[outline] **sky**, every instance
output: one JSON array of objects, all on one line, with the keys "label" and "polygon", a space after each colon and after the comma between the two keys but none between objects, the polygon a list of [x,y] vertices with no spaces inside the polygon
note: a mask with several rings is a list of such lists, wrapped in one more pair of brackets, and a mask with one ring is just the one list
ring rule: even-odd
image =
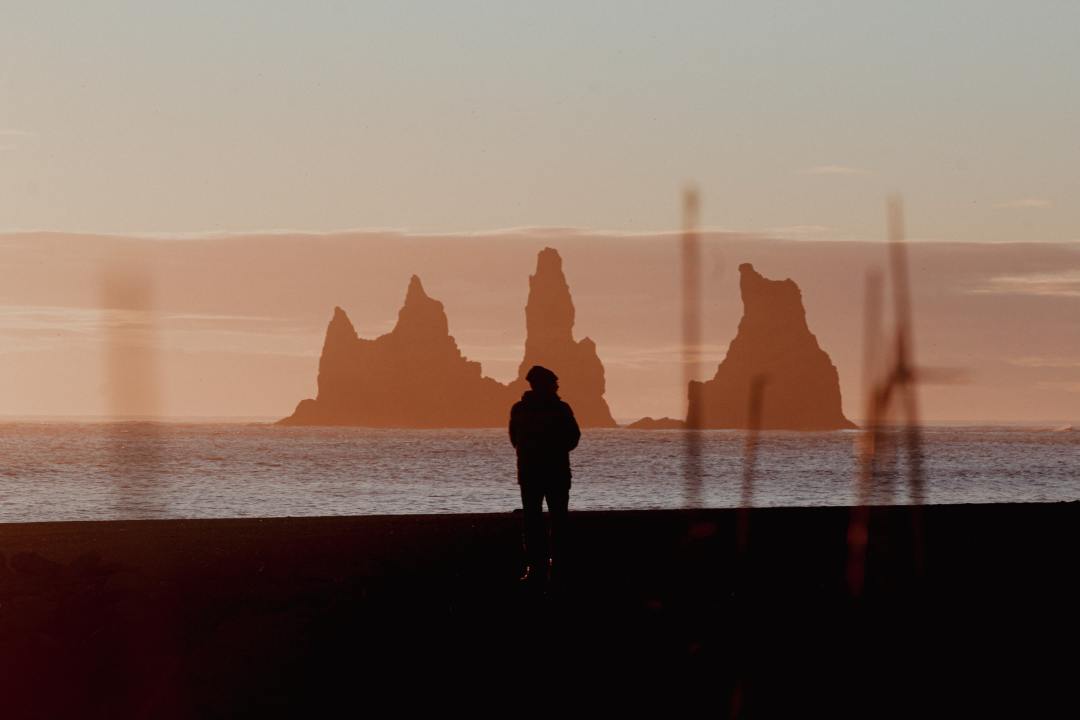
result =
[{"label": "sky", "polygon": [[1080,6],[1074,2],[702,2],[294,2],[0,1],[0,231],[137,232],[375,229],[451,232],[530,226],[562,226],[621,231],[655,231],[677,226],[677,194],[688,181],[702,187],[704,224],[735,231],[867,241],[881,236],[881,200],[888,192],[903,191],[912,210],[913,235],[943,241],[1074,241],[1080,238],[1080,135],[1079,44]]},{"label": "sky", "polygon": [[[750,259],[769,277],[793,277],[803,289],[811,328],[839,368],[847,414],[859,418],[863,273],[883,263],[884,198],[901,191],[916,255],[913,273],[921,361],[973,371],[964,386],[927,389],[926,417],[938,420],[1032,421],[1080,417],[1080,207],[1079,3],[1072,2],[632,2],[273,2],[67,2],[0,0],[0,398],[0,416],[107,414],[109,338],[154,351],[162,386],[154,410],[168,416],[281,416],[313,393],[318,350],[333,305],[343,305],[367,338],[389,330],[412,272],[444,303],[462,350],[499,380],[510,379],[520,357],[527,278],[538,250],[549,244],[563,252],[578,311],[578,336],[593,336],[608,370],[609,403],[618,419],[680,413],[676,256],[671,251],[683,187],[700,188],[702,222],[715,242],[707,283],[706,375],[723,356],[741,312],[733,268]],[[152,330],[103,309],[102,276],[120,263],[145,270],[156,308]]]},{"label": "sky", "polygon": [[[0,235],[0,263],[8,277],[0,286],[0,400],[4,415],[217,417],[280,418],[291,413],[300,399],[315,396],[319,352],[335,305],[344,308],[361,337],[372,338],[392,330],[412,273],[418,274],[428,295],[444,303],[450,330],[464,355],[481,363],[483,374],[506,383],[515,378],[524,353],[526,298],[538,251],[550,245],[560,252],[576,310],[575,337],[592,337],[605,370],[608,403],[616,420],[631,421],[644,416],[683,416],[686,396],[681,361],[679,234],[521,230],[478,234],[409,234],[388,232],[239,234],[174,239],[49,233]],[[1067,243],[919,243],[909,245],[916,363],[944,371],[961,382],[920,388],[923,418],[933,422],[1006,422],[1075,424],[1080,417],[1080,247]],[[844,410],[850,418],[863,419],[863,306],[867,270],[887,267],[887,246],[879,242],[786,240],[746,234],[708,233],[702,238],[703,333],[696,378],[711,378],[736,333],[742,312],[737,265],[748,261],[769,279],[793,278],[801,289],[809,327],[838,370]],[[117,380],[132,392],[116,406],[111,388]]]}]

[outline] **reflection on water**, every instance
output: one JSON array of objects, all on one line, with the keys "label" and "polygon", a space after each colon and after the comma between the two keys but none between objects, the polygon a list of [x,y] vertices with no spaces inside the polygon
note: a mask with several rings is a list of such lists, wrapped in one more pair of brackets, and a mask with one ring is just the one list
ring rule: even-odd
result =
[{"label": "reflection on water", "polygon": [[[519,505],[514,470],[514,455],[503,430],[377,430],[357,428],[289,428],[266,425],[0,423],[0,522],[88,519],[494,512],[508,512]],[[1080,432],[1002,428],[932,428],[925,431],[927,502],[941,503],[1080,500]],[[683,468],[685,441],[682,432],[681,431],[588,430],[574,455],[573,509],[684,508]],[[753,502],[759,506],[847,505],[855,500],[857,433],[762,432],[757,439]],[[701,431],[702,505],[733,508],[741,503],[745,435],[738,431]],[[870,502],[879,502],[905,485],[903,460],[881,469],[880,488],[869,488]],[[116,482],[154,482],[154,493],[134,493],[119,507],[116,502]],[[140,463],[148,443],[153,445],[153,468]],[[137,450],[135,459],[124,455],[126,445]],[[909,502],[903,490],[893,500]]]}]

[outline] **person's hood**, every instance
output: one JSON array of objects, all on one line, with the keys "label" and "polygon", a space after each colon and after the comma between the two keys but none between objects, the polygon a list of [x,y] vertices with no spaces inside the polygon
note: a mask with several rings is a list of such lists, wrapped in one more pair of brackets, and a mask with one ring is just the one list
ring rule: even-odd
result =
[{"label": "person's hood", "polygon": [[532,405],[554,405],[560,403],[561,399],[557,393],[543,393],[532,390],[526,390],[523,394],[521,399],[524,403]]}]

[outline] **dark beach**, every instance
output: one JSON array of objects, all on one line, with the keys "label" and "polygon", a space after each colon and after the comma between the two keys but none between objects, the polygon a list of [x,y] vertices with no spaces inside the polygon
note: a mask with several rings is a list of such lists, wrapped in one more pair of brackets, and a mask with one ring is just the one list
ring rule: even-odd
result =
[{"label": "dark beach", "polygon": [[[1056,690],[1055,669],[1068,670],[1037,648],[1058,642],[1075,659],[1076,568],[1080,541],[1080,503],[871,508],[864,591],[854,597],[847,581],[850,508],[759,508],[744,514],[745,550],[738,549],[739,510],[573,513],[573,555],[561,584],[542,597],[520,589],[519,523],[515,514],[0,524],[0,679],[7,717],[172,717],[295,714],[401,696],[401,682],[425,691],[434,681],[448,693],[437,702],[471,703],[499,692],[539,696],[525,678],[538,677],[544,692],[576,688],[605,703],[664,698],[707,705],[714,715],[770,716],[788,705],[840,712],[941,709],[940,692],[948,703],[995,702],[1003,690],[1014,700],[1036,686],[1043,695]],[[1016,684],[1020,673],[1034,672],[1036,685]]]}]

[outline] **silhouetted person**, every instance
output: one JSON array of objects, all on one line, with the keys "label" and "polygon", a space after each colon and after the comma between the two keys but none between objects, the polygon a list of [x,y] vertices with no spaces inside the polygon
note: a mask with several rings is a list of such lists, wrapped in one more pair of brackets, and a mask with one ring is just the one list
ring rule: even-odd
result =
[{"label": "silhouetted person", "polygon": [[[531,387],[511,409],[509,428],[510,439],[517,452],[517,468],[524,515],[523,539],[527,565],[522,581],[539,582],[544,581],[548,568],[561,568],[571,476],[569,453],[577,446],[580,439],[580,430],[570,406],[559,398],[557,377],[551,370],[537,365],[530,369],[525,378]],[[544,521],[542,504],[546,497],[551,520],[550,544]]]}]

